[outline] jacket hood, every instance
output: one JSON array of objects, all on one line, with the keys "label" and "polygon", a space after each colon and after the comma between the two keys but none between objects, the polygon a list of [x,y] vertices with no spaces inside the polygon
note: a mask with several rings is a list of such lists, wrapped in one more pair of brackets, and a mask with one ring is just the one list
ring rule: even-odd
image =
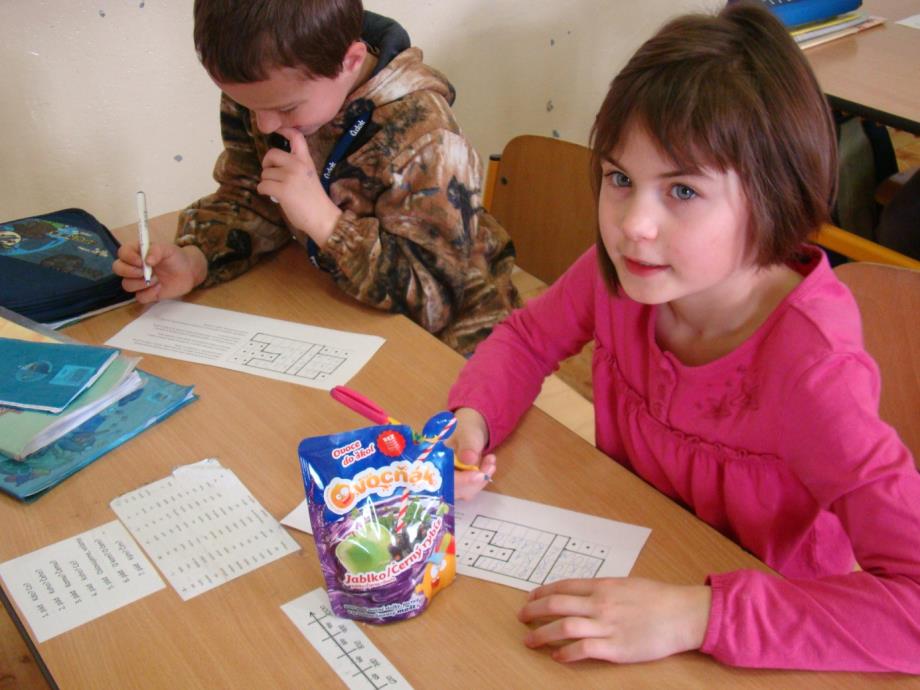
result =
[{"label": "jacket hood", "polygon": [[455,96],[454,88],[442,73],[424,64],[422,50],[410,46],[409,35],[402,26],[393,20],[370,12],[365,12],[362,38],[371,46],[378,58],[378,63],[371,77],[351,94],[348,100],[369,99],[378,107],[399,100],[410,94],[421,91],[432,91],[442,96],[449,104],[453,103]]},{"label": "jacket hood", "polygon": [[378,58],[378,63],[372,74],[373,77],[384,68],[397,55],[411,46],[411,41],[407,32],[399,23],[394,20],[372,12],[365,11],[363,21],[362,33],[361,37],[368,45],[372,46]]}]

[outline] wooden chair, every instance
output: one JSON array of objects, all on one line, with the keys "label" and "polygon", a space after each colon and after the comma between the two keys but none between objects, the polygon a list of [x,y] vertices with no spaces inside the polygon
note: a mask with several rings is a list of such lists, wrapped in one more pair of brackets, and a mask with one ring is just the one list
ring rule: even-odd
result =
[{"label": "wooden chair", "polygon": [[592,186],[589,149],[573,143],[541,136],[523,135],[509,141],[500,157],[491,157],[483,204],[508,231],[514,242],[517,253],[517,265],[546,284],[554,282],[595,240],[596,226],[596,201]]},{"label": "wooden chair", "polygon": [[875,199],[877,203],[883,206],[888,204],[901,190],[905,186],[912,176],[920,172],[920,166],[913,166],[913,167],[902,170],[890,176],[881,182],[876,189],[875,194]]},{"label": "wooden chair", "polygon": [[896,429],[920,468],[920,272],[893,266],[861,262],[843,264],[835,268],[836,275],[850,288],[860,308],[866,350],[876,360],[881,372],[882,381],[880,417]]},{"label": "wooden chair", "polygon": [[[484,193],[484,205],[508,231],[514,242],[517,254],[516,262],[521,271],[514,271],[513,280],[525,301],[541,292],[554,281],[594,242],[596,230],[596,202],[591,182],[590,149],[573,143],[537,136],[522,136],[511,139],[500,156],[491,157]],[[562,363],[557,375],[547,378],[535,405],[590,442],[594,444],[593,399],[591,368],[594,343],[589,343],[580,353]]]},{"label": "wooden chair", "polygon": [[889,265],[916,270],[920,270],[920,262],[912,258],[881,245],[832,225],[823,225],[814,238],[817,244],[843,255],[853,261],[869,262]]}]

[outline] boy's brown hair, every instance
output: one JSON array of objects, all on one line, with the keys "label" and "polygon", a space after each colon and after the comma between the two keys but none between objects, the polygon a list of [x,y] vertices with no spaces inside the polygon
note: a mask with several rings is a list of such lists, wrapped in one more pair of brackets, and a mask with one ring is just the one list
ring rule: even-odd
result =
[{"label": "boy's brown hair", "polygon": [[[748,3],[730,4],[717,15],[688,15],[670,21],[639,49],[613,81],[591,131],[593,178],[600,181],[601,162],[621,141],[630,127],[641,126],[680,168],[735,169],[741,180],[750,208],[747,247],[755,265],[763,266],[785,262],[795,256],[799,246],[811,232],[827,220],[836,189],[836,135],[830,111],[809,65],[786,29],[769,11]],[[609,287],[617,285],[616,273],[598,234],[598,258]]]},{"label": "boy's brown hair", "polygon": [[194,0],[194,43],[203,66],[216,81],[232,83],[250,83],[267,79],[269,69],[284,67],[300,68],[308,78],[333,78],[340,73],[347,48],[360,38],[363,18],[362,0]]}]

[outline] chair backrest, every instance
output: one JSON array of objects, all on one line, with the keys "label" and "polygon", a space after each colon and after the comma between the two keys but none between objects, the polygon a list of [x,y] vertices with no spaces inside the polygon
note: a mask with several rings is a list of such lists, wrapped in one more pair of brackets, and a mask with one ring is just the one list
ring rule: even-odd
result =
[{"label": "chair backrest", "polygon": [[857,301],[862,319],[865,346],[880,368],[882,381],[880,417],[896,429],[920,468],[920,272],[892,266],[861,262],[842,264],[834,269],[838,277],[849,287]]},{"label": "chair backrest", "polygon": [[491,177],[495,186],[485,196],[490,199],[489,210],[506,229],[514,242],[517,254],[516,263],[524,270],[546,283],[552,283],[595,241],[597,204],[591,182],[590,149],[573,143],[551,138],[527,135],[514,138],[505,147],[495,173]]},{"label": "chair backrest", "polygon": [[830,224],[825,224],[818,231],[812,239],[817,243],[854,261],[867,262],[885,264],[920,270],[920,261],[898,252],[882,245]]}]

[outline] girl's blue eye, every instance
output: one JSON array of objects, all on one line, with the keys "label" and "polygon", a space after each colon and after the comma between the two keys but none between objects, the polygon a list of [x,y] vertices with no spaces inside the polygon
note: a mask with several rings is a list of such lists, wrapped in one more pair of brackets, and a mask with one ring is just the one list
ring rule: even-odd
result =
[{"label": "girl's blue eye", "polygon": [[628,187],[631,185],[631,181],[629,177],[620,171],[615,170],[608,173],[607,176],[616,187]]},{"label": "girl's blue eye", "polygon": [[673,186],[671,192],[673,197],[682,201],[687,201],[697,196],[697,193],[691,188],[685,185],[678,184]]}]

